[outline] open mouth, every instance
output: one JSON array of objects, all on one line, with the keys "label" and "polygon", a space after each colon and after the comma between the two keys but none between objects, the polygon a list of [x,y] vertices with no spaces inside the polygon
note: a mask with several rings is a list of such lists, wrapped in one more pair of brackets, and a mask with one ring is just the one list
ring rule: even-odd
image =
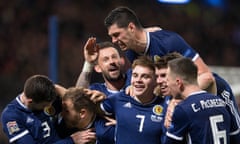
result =
[{"label": "open mouth", "polygon": [[143,85],[134,85],[134,89],[137,91],[141,91],[146,87]]},{"label": "open mouth", "polygon": [[119,43],[117,43],[121,50],[126,50],[126,48],[127,48],[125,44],[119,41],[117,42]]}]

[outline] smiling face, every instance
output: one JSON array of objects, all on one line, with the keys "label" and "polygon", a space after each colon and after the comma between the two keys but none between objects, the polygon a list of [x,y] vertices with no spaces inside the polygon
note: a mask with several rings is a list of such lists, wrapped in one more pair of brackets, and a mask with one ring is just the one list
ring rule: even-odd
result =
[{"label": "smiling face", "polygon": [[155,70],[156,78],[157,86],[159,91],[161,92],[158,92],[162,94],[161,95],[165,96],[170,95],[166,80],[167,70],[167,68],[156,68]]},{"label": "smiling face", "polygon": [[138,65],[133,69],[132,73],[131,84],[133,87],[133,95],[139,97],[143,97],[152,96],[153,91],[156,85],[156,79],[154,71],[147,67],[142,66]]},{"label": "smiling face", "polygon": [[101,72],[102,73],[104,78],[110,81],[115,81],[121,78],[122,78],[121,65],[120,66],[121,61],[120,56],[118,52],[115,48],[109,47],[99,50],[99,52],[98,63],[95,68],[97,72]]}]

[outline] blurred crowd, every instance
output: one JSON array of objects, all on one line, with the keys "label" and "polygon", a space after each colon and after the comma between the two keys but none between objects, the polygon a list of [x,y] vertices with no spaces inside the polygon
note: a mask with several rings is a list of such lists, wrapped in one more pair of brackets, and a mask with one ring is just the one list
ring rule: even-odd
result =
[{"label": "blurred crowd", "polygon": [[[238,58],[240,55],[240,15],[238,10],[240,9],[240,2],[236,0],[226,1],[225,5],[220,7],[215,7],[208,5],[201,0],[194,0],[190,3],[186,5],[176,5],[162,4],[154,0],[116,0],[112,1],[108,0],[9,0],[5,1],[1,0],[0,3],[0,87],[1,95],[0,110],[13,98],[22,90],[23,84],[26,78],[34,74],[43,74],[48,75],[49,71],[49,57],[48,24],[50,16],[57,16],[58,22],[58,62],[57,66],[58,70],[58,82],[64,86],[69,87],[74,85],[80,72],[83,63],[83,47],[89,36],[96,36],[98,41],[110,40],[103,22],[105,17],[111,9],[121,5],[128,6],[136,12],[144,26],[156,26],[176,32],[183,36],[188,43],[201,54],[202,57],[208,65],[235,66],[240,66],[240,62]],[[0,139],[1,143],[5,140]]]}]

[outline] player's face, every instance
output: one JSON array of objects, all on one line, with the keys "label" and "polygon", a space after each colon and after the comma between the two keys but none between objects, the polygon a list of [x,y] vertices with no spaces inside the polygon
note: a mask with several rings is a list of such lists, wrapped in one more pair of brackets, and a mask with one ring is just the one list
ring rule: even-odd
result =
[{"label": "player's face", "polygon": [[177,84],[176,76],[173,74],[172,74],[170,69],[168,67],[167,69],[167,73],[166,77],[167,87],[168,85],[170,95],[174,97],[174,98],[178,98],[180,94],[179,86]]},{"label": "player's face", "polygon": [[159,68],[161,69],[156,68],[155,70],[156,78],[157,86],[157,90],[161,91],[157,93],[161,93],[161,95],[165,96],[169,95],[169,92],[168,87],[166,82],[166,78],[167,68]]},{"label": "player's face", "polygon": [[156,85],[156,78],[154,73],[155,72],[146,67],[140,66],[139,65],[135,67],[132,72],[131,83],[131,84],[133,87],[133,95],[136,96],[148,96],[152,95],[154,89]]},{"label": "player's face", "polygon": [[69,99],[62,101],[62,113],[63,119],[64,119],[67,126],[71,128],[73,127],[77,127],[80,120],[80,116],[79,113],[74,110],[72,101]]},{"label": "player's face", "polygon": [[115,49],[110,47],[108,48],[102,49],[99,51],[98,64],[99,68],[100,68],[103,75],[107,80],[112,81],[120,79],[122,77],[121,66],[121,60],[118,51]]},{"label": "player's face", "polygon": [[129,28],[120,28],[115,24],[113,24],[113,25],[109,27],[108,32],[109,36],[113,39],[112,40],[113,43],[118,45],[122,51],[126,51],[128,49],[132,47],[133,46],[131,46],[134,39],[133,40],[133,36],[132,34],[129,30]]}]

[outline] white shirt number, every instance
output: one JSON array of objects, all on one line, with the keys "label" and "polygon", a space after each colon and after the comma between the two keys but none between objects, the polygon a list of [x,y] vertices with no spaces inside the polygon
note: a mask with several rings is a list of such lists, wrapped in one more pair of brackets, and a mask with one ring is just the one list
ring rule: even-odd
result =
[{"label": "white shirt number", "polygon": [[219,131],[217,125],[217,123],[225,121],[224,120],[222,115],[218,115],[216,116],[212,116],[209,118],[211,126],[212,134],[213,134],[214,144],[220,144],[220,139],[222,139],[224,143],[225,144],[227,144],[226,131],[227,130],[223,130]]},{"label": "white shirt number", "polygon": [[50,128],[47,122],[43,122],[42,125],[44,133],[43,138],[49,137],[50,135]]},{"label": "white shirt number", "polygon": [[143,115],[136,115],[136,118],[139,118],[140,120],[139,132],[142,132],[143,128],[144,120],[145,120],[145,116]]}]

